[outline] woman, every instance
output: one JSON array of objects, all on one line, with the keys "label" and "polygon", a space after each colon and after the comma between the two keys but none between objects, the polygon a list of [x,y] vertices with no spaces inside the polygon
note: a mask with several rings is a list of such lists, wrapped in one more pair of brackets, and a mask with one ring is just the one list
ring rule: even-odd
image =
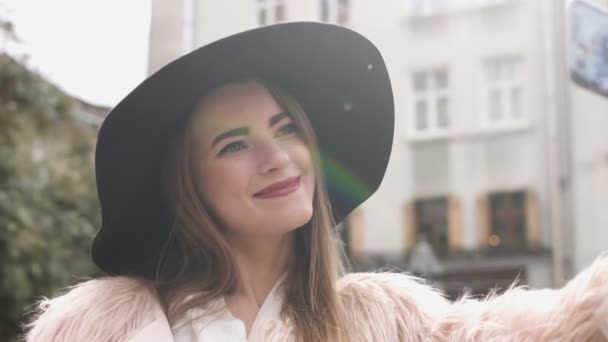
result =
[{"label": "woman", "polygon": [[[175,257],[162,264],[159,275],[159,289],[168,310],[169,322],[182,317],[188,309],[203,307],[219,295],[226,297],[225,304],[220,297],[219,306],[229,308],[225,315],[242,337],[258,326],[257,312],[280,319],[280,297],[275,306],[264,300],[285,273],[286,312],[302,330],[309,332],[307,340],[337,338],[337,332],[332,332],[332,326],[339,326],[339,308],[334,289],[338,267],[327,195],[322,184],[312,151],[317,151],[314,133],[303,111],[293,98],[257,81],[243,81],[226,85],[208,94],[196,108],[185,132],[169,154],[173,157],[167,165],[169,172],[167,187],[176,221],[173,241],[166,254]],[[201,333],[210,339],[219,339],[221,334],[210,334],[210,330],[217,326],[212,324]],[[187,296],[199,296],[188,303],[180,304]],[[197,330],[180,328],[178,336]]]},{"label": "woman", "polygon": [[27,341],[392,341],[545,340],[558,341],[605,340],[608,323],[608,262],[602,258],[560,291],[538,291],[514,289],[489,301],[464,299],[452,304],[424,283],[406,275],[384,273],[343,275],[333,223],[340,220],[377,190],[385,171],[392,143],[393,105],[388,73],[379,52],[368,40],[345,28],[316,23],[289,23],[262,28],[231,36],[197,50],[169,64],[140,85],[109,113],[99,134],[96,161],[98,190],[104,222],[92,246],[93,261],[110,276],[85,282],[54,299],[43,301],[26,337]]}]

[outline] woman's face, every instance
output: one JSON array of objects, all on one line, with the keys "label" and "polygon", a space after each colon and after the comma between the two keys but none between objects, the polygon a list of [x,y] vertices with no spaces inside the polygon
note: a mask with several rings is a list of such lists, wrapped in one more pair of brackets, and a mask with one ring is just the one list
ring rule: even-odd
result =
[{"label": "woman's face", "polygon": [[223,86],[208,96],[196,107],[192,122],[194,126],[193,165],[198,189],[206,205],[229,233],[261,236],[283,234],[303,225],[310,220],[313,212],[314,170],[311,153],[302,137],[299,129],[263,86],[255,82],[244,82]]}]

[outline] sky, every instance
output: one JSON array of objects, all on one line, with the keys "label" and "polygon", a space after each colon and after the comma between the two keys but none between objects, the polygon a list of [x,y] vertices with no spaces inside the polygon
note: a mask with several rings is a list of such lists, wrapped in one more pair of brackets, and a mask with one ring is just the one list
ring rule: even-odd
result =
[{"label": "sky", "polygon": [[21,42],[16,44],[0,41],[0,49],[8,51],[13,55],[27,55],[27,64],[69,94],[94,104],[112,107],[116,104],[146,77],[149,29],[150,23],[150,0],[0,0],[0,13],[14,23],[16,34]]}]

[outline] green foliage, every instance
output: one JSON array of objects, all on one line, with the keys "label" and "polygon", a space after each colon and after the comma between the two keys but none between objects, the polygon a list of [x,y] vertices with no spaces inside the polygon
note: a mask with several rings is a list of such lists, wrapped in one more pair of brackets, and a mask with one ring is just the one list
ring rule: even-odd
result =
[{"label": "green foliage", "polygon": [[0,55],[0,309],[0,341],[14,341],[25,314],[32,304],[42,296],[51,296],[59,289],[74,283],[77,278],[93,276],[96,270],[89,258],[89,246],[100,221],[94,178],[93,161],[96,130],[77,121],[72,114],[75,105],[69,97],[7,55]]}]

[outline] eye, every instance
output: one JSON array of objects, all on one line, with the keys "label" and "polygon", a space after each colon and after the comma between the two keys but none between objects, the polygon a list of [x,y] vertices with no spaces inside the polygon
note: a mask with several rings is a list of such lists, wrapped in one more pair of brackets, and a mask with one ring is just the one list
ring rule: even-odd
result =
[{"label": "eye", "polygon": [[219,155],[223,155],[227,153],[232,153],[237,152],[247,147],[245,143],[242,141],[237,141],[228,144],[221,149],[219,153]]},{"label": "eye", "polygon": [[298,130],[296,125],[294,123],[290,123],[280,127],[277,131],[276,136],[279,137],[290,135],[297,133]]}]

